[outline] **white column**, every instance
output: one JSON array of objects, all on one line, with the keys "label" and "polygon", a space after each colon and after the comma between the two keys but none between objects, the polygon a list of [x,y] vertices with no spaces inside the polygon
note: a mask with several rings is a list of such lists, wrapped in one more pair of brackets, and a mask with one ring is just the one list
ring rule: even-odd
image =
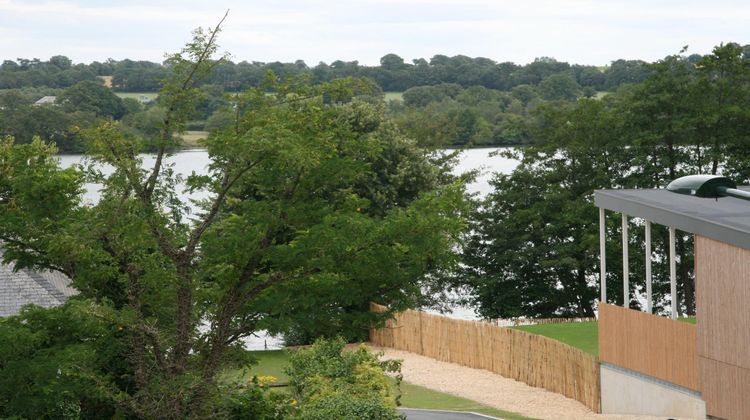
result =
[{"label": "white column", "polygon": [[606,247],[605,243],[606,233],[606,228],[605,209],[600,207],[599,212],[600,234],[600,287],[601,295],[600,299],[602,303],[607,303],[606,278]]},{"label": "white column", "polygon": [[647,313],[653,313],[652,290],[652,260],[651,262],[652,254],[651,229],[651,222],[647,220],[645,222],[645,260],[646,282]]},{"label": "white column", "polygon": [[670,283],[671,305],[671,318],[676,320],[677,316],[677,297],[676,276],[675,245],[675,239],[676,233],[674,227],[669,227],[669,253],[670,275]]},{"label": "white column", "polygon": [[629,288],[628,245],[628,217],[624,212],[622,215],[622,246],[623,268],[623,307],[629,308]]}]

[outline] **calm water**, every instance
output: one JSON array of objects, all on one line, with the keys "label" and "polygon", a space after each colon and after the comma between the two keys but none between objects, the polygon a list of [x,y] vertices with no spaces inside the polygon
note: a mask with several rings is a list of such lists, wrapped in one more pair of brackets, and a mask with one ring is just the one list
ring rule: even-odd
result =
[{"label": "calm water", "polygon": [[[516,160],[490,155],[504,148],[482,148],[463,151],[460,155],[454,173],[458,174],[473,170],[480,170],[479,175],[473,183],[467,186],[468,191],[481,195],[485,195],[491,191],[489,183],[493,173],[509,173],[519,164]],[[190,150],[179,152],[169,157],[166,162],[171,165],[176,173],[184,177],[194,172],[198,174],[206,174],[209,162],[208,153],[204,150]],[[246,339],[246,347],[253,350],[281,348],[281,341],[277,338],[268,336],[262,331],[258,336]],[[477,319],[478,317],[475,311],[471,308],[460,307],[456,306],[448,316],[464,319]],[[67,167],[74,164],[83,163],[84,159],[82,155],[60,155],[61,165]],[[98,185],[88,184],[85,196],[86,201],[92,203],[98,199]],[[149,155],[143,155],[144,163],[147,167],[152,167],[155,158]],[[185,198],[206,198],[206,193],[190,194],[185,194]],[[105,167],[101,169],[106,173],[111,173],[112,169]]]}]

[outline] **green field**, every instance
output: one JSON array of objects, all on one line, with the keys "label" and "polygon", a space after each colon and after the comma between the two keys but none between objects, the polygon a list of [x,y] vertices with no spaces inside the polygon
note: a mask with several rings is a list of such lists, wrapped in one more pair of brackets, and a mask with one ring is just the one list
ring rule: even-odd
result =
[{"label": "green field", "polygon": [[138,99],[142,96],[147,96],[152,102],[159,94],[155,92],[114,92],[117,96],[124,99],[127,98]]},{"label": "green field", "polygon": [[208,135],[208,131],[186,131],[180,135],[181,138],[185,144],[185,146],[194,148],[199,147],[204,147],[200,144],[200,140],[205,139]]},{"label": "green field", "polygon": [[[545,336],[562,342],[582,350],[593,355],[598,356],[599,351],[598,346],[598,321],[592,321],[590,322],[534,325],[514,327],[513,328],[531,333]],[[692,324],[696,323],[696,317],[680,317],[678,321]]]},{"label": "green field", "polygon": [[562,342],[582,350],[593,355],[598,356],[598,323],[595,321],[583,322],[555,324],[544,324],[513,327],[513,328],[531,333],[545,336]]},{"label": "green field", "polygon": [[[436,391],[420,386],[404,382],[401,386],[402,395],[401,403],[404,408],[413,408],[460,411],[470,411],[492,416],[501,417],[505,419],[529,419],[517,414],[493,408],[474,401],[463,398],[457,396]],[[261,376],[273,376],[277,378],[277,383],[284,383],[288,381],[288,377],[283,371],[288,359],[288,352],[281,350],[272,351],[256,351],[251,353],[258,359],[258,363],[249,370],[237,370],[225,373],[224,379],[238,379],[242,377],[250,378],[254,375]]]},{"label": "green field", "polygon": [[391,100],[403,101],[403,96],[402,98],[403,93],[401,92],[385,92],[385,101],[387,102]]}]

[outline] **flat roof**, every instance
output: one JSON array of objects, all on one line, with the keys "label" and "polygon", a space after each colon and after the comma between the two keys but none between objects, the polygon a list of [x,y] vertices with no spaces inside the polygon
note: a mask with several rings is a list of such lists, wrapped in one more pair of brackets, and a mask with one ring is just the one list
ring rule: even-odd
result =
[{"label": "flat roof", "polygon": [[[627,214],[628,216],[642,218],[655,223],[668,226],[750,250],[750,202],[732,197],[723,197],[718,199],[702,198],[670,192],[664,189],[610,189],[608,190],[595,190],[594,195],[595,206],[601,208]],[[745,186],[739,188],[750,192],[750,187]]]}]

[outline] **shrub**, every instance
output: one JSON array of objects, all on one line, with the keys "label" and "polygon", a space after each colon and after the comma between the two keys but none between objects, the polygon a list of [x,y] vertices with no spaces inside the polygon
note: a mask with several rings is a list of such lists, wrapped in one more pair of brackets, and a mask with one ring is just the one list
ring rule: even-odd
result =
[{"label": "shrub", "polygon": [[[309,349],[301,350],[293,354],[286,372],[289,376],[292,395],[299,403],[298,418],[311,420],[356,418],[361,419],[381,419],[386,420],[402,418],[396,410],[399,397],[400,361],[378,361],[378,355],[371,352],[363,345],[354,351],[344,351],[346,343],[343,337],[331,340],[318,339]],[[395,373],[397,379],[395,384],[387,377],[386,372]]]},{"label": "shrub", "polygon": [[269,420],[284,419],[293,417],[297,407],[297,403],[288,394],[279,392],[270,392],[267,381],[261,381],[262,378],[254,377],[247,384],[234,390],[227,390],[227,417],[232,419],[241,420]]}]

